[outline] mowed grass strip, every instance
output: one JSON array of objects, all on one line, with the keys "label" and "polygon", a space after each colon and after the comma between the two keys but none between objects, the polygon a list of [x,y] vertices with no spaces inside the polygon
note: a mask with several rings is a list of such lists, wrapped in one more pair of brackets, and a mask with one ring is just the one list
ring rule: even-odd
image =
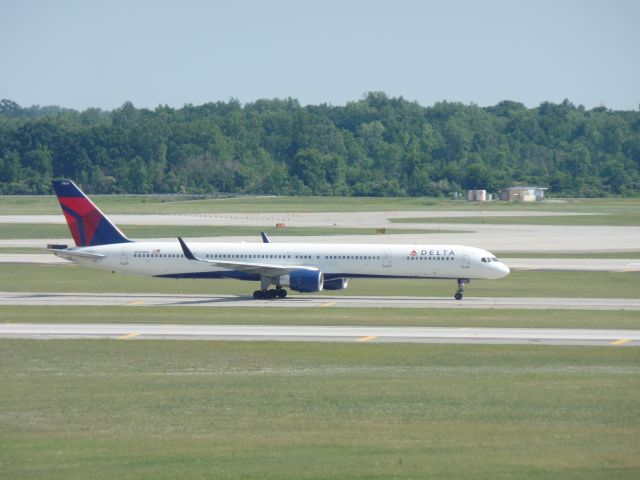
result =
[{"label": "mowed grass strip", "polygon": [[626,252],[622,251],[618,252],[507,252],[493,251],[494,255],[500,259],[515,258],[548,258],[553,259],[557,258],[562,259],[640,259],[640,251],[630,251]]},{"label": "mowed grass strip", "polygon": [[520,225],[541,225],[564,226],[640,226],[640,211],[631,211],[623,213],[598,213],[582,215],[542,216],[489,216],[491,215],[460,217],[424,217],[402,218],[389,218],[390,223],[405,224],[467,224]]},{"label": "mowed grass strip", "polygon": [[[453,202],[443,199],[416,197],[334,197],[294,196],[248,196],[221,198],[196,198],[184,195],[96,195],[86,192],[104,213],[169,214],[192,213],[267,213],[380,211],[399,210],[419,210],[435,206],[439,207],[462,202]],[[10,215],[21,214],[51,214],[61,212],[56,196],[51,195],[35,196],[31,195],[0,195],[0,214]]]},{"label": "mowed grass strip", "polygon": [[28,247],[0,247],[0,255],[15,254],[43,254],[50,255],[50,253],[46,250],[44,244],[42,248]]},{"label": "mowed grass strip", "polygon": [[145,306],[134,302],[129,306],[105,306],[97,307],[75,306],[0,306],[0,322],[9,323],[94,323],[127,324],[181,324],[236,325],[379,326],[438,327],[557,328],[640,329],[640,311],[524,310],[431,309],[389,308],[328,308],[194,307],[159,307]]},{"label": "mowed grass strip", "polygon": [[[107,293],[120,292],[143,293],[210,294],[233,294],[249,296],[258,286],[257,282],[247,282],[232,280],[181,279],[177,280],[117,274],[73,264],[55,265],[11,264],[0,264],[0,291],[65,292],[80,292]],[[465,287],[465,295],[485,297],[560,297],[585,298],[636,298],[640,289],[640,275],[636,272],[611,273],[607,272],[548,272],[524,271],[514,272],[501,280],[475,280]],[[328,297],[346,295],[452,297],[457,288],[455,280],[413,279],[353,279],[346,290],[321,292]]]},{"label": "mowed grass strip", "polygon": [[[540,211],[559,212],[574,211],[582,213],[613,213],[622,214],[636,210],[640,207],[640,198],[610,198],[588,199],[567,198],[528,203],[495,201],[482,203],[440,198],[418,197],[334,197],[250,196],[219,198],[195,198],[178,195],[93,195],[89,194],[93,201],[107,214],[121,213],[150,214],[213,213],[262,213],[396,211],[444,210],[478,212],[505,211]],[[0,195],[0,215],[53,214],[60,213],[59,205],[54,195]]]},{"label": "mowed grass strip", "polygon": [[[365,235],[376,235],[376,229],[372,228],[303,227],[289,227],[282,229],[276,229],[275,225],[271,227],[251,226],[232,226],[188,225],[181,226],[171,225],[118,225],[121,231],[128,237],[132,239],[174,238],[178,236],[191,237],[253,236],[255,241],[261,241],[259,232],[265,232],[274,237],[299,236]],[[0,238],[7,239],[36,239],[69,238],[69,245],[74,245],[66,224],[40,224],[0,223]],[[468,231],[461,230],[388,228],[385,233],[392,234],[423,234],[446,233],[464,233]]]},{"label": "mowed grass strip", "polygon": [[409,478],[628,479],[640,476],[640,348],[578,347],[275,343],[108,340],[32,341],[0,340],[0,425],[0,477],[29,479],[142,478],[260,478],[268,479]]}]

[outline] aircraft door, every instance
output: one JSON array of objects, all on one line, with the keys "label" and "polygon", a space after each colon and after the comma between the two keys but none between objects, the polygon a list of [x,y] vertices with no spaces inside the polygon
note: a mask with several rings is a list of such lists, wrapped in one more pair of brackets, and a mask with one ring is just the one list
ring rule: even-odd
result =
[{"label": "aircraft door", "polygon": [[122,265],[128,265],[129,262],[128,251],[125,247],[121,250],[120,263]]},{"label": "aircraft door", "polygon": [[463,268],[470,268],[470,258],[468,254],[464,254],[462,255],[461,266]]},{"label": "aircraft door", "polygon": [[391,254],[390,250],[385,250],[384,253],[383,258],[383,262],[382,266],[385,267],[391,267],[392,265],[392,261]]}]

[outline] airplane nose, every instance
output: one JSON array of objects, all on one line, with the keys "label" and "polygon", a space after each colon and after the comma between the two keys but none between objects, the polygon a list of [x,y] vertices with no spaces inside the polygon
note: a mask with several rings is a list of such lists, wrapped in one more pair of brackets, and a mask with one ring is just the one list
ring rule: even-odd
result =
[{"label": "airplane nose", "polygon": [[510,270],[508,266],[501,262],[499,262],[498,265],[500,271],[503,275],[504,276],[508,275],[510,272]]}]

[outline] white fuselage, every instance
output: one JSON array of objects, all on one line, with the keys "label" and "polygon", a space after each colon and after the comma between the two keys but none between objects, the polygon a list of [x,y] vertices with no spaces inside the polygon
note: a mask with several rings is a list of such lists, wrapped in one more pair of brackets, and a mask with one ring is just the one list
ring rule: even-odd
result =
[{"label": "white fuselage", "polygon": [[[316,268],[322,271],[326,279],[336,278],[375,277],[473,279],[495,279],[505,277],[509,272],[508,267],[496,259],[490,252],[474,247],[455,245],[439,245],[329,244],[247,243],[215,243],[193,242],[190,247],[194,254],[201,259],[276,265],[297,265]],[[97,259],[60,256],[71,259],[75,262],[121,273],[178,278],[238,278],[246,280],[261,280],[258,277],[204,262],[193,261],[186,259],[178,242],[141,241],[137,242],[86,247],[78,247],[68,250],[104,255]]]}]

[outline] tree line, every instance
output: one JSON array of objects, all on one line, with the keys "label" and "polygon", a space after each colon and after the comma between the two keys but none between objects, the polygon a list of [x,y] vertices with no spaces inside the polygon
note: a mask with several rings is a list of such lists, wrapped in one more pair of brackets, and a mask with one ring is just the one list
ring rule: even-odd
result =
[{"label": "tree line", "polygon": [[82,111],[58,107],[23,107],[8,99],[0,100],[0,194],[51,194],[51,178],[72,178],[90,193],[220,193],[373,196],[441,196],[465,189],[484,189],[491,191],[517,184],[533,184],[550,188],[551,194],[573,196],[639,195],[640,191],[640,111],[612,111],[602,107],[587,110],[566,100],[559,104],[546,102],[533,109],[509,100],[487,108],[443,101],[428,107],[374,91],[344,106],[318,105],[301,106],[295,98],[261,100],[243,105],[236,100],[172,108],[139,109],[129,102],[110,112],[93,108]]}]

